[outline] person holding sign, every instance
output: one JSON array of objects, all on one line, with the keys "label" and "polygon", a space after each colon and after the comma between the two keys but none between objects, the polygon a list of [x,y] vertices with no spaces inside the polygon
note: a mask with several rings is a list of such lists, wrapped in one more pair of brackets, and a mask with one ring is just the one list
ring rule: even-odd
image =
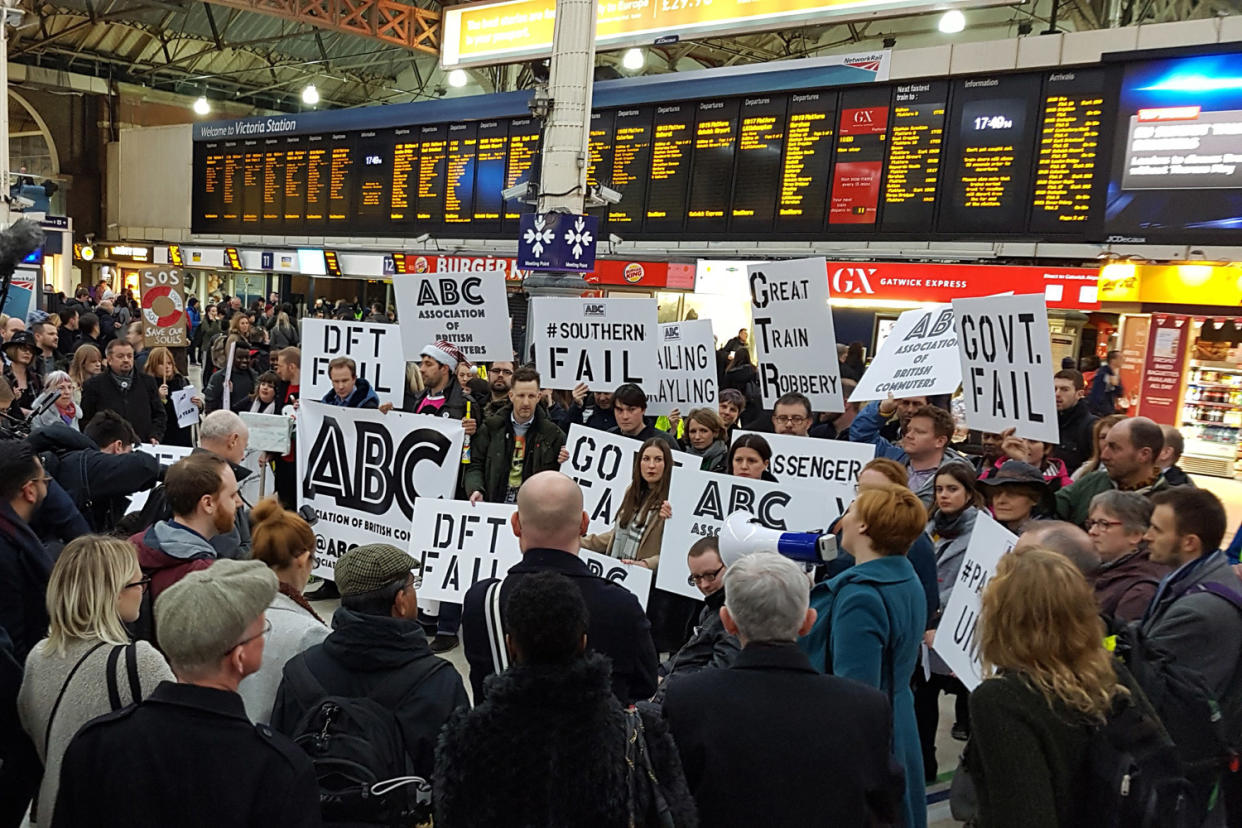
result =
[{"label": "person holding sign", "polygon": [[[173,355],[167,347],[159,346],[149,352],[143,372],[153,377],[159,385],[157,389],[160,401],[165,411],[166,421],[164,444],[174,446],[193,447],[191,428],[179,426],[176,409],[172,397],[173,393],[185,389],[189,384],[188,380],[177,372]],[[204,405],[204,400],[196,395],[190,399],[201,409]]]},{"label": "person holding sign", "polygon": [[766,439],[755,433],[747,433],[735,440],[731,448],[725,465],[732,476],[775,482],[778,481],[768,470],[772,455],[772,451]]},{"label": "person holding sign", "polygon": [[813,589],[811,604],[820,616],[801,644],[816,668],[878,688],[888,694],[893,712],[893,750],[896,760],[904,767],[906,782],[903,824],[910,828],[922,828],[927,824],[923,761],[910,682],[918,663],[928,614],[924,588],[905,553],[923,532],[928,515],[920,500],[907,488],[891,485],[861,491],[841,521],[842,545],[854,555],[857,564]]},{"label": "person holding sign", "polygon": [[[456,367],[466,359],[459,349],[450,342],[440,340],[426,346],[421,350],[418,370],[424,385],[424,390],[412,394],[408,392],[402,410],[412,413],[419,413],[462,420],[467,435],[473,435],[477,427],[477,420],[466,420],[466,397],[455,377]],[[378,408],[385,413],[393,409],[391,403],[384,403]]]},{"label": "person holding sign", "polygon": [[965,751],[962,771],[974,781],[978,800],[977,825],[1078,825],[1081,804],[1090,799],[1089,747],[1116,703],[1139,706],[1139,712],[1150,722],[1157,721],[1144,696],[1101,643],[1106,632],[1089,585],[1073,564],[1061,554],[1042,548],[1016,548],[1001,559],[983,592],[979,623],[979,652],[986,678],[970,696],[972,734]]},{"label": "person holding sign", "polygon": [[348,357],[336,357],[329,362],[328,374],[334,388],[324,396],[321,402],[331,405],[348,408],[378,408],[380,404],[378,397],[368,381],[357,376],[357,366],[355,361]]},{"label": "person holding sign", "polygon": [[686,452],[702,458],[701,470],[721,473],[725,473],[728,453],[728,447],[724,441],[725,433],[725,426],[716,412],[707,408],[698,408],[690,411],[686,420]]},{"label": "person holding sign", "polygon": [[643,442],[634,460],[632,481],[625,493],[618,511],[614,528],[604,533],[585,535],[580,545],[588,550],[607,554],[628,564],[640,565],[655,571],[658,565],[663,535],[664,521],[672,514],[668,499],[673,463],[671,451],[663,439],[652,437]]},{"label": "person holding sign", "polygon": [[944,409],[925,404],[912,413],[903,430],[899,446],[880,435],[881,425],[899,411],[898,401],[890,394],[886,400],[868,404],[853,422],[850,431],[851,441],[875,444],[878,456],[890,458],[906,466],[909,477],[909,486],[927,507],[934,500],[934,475],[944,462],[953,461],[969,463],[968,459],[947,445],[956,431],[952,416]]},{"label": "person holding sign", "polygon": [[558,456],[565,443],[565,434],[553,423],[540,404],[540,375],[532,368],[524,367],[515,371],[508,394],[511,404],[484,421],[472,440],[471,460],[465,471],[464,486],[471,502],[515,503],[521,484],[533,474],[559,468]]}]

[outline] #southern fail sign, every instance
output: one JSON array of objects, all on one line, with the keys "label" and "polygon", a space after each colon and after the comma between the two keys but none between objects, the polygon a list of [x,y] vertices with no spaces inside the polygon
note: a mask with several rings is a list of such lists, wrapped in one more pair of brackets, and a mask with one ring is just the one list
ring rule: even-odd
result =
[{"label": "#southern fail sign", "polygon": [[825,259],[812,258],[792,261],[760,263],[747,268],[755,333],[759,380],[764,406],[770,409],[781,395],[794,392],[808,397],[815,412],[838,412],[844,409],[832,316],[829,306]]},{"label": "#southern fail sign", "polygon": [[585,383],[591,391],[611,392],[624,383],[634,383],[647,388],[654,384],[657,368],[657,304],[655,299],[542,297],[533,300],[532,310],[536,359],[545,388],[571,390],[580,383]]}]

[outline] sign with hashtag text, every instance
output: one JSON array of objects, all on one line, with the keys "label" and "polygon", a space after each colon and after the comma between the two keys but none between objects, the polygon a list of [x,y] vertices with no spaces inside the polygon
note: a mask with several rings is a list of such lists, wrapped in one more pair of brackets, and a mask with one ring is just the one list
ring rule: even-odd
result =
[{"label": "sign with hashtag text", "polygon": [[598,217],[565,213],[546,213],[542,214],[524,214],[520,217],[517,268],[531,271],[589,273],[594,272],[598,229]]},{"label": "sign with hashtag text", "polygon": [[591,391],[613,392],[621,384],[634,383],[644,388],[654,387],[657,379],[657,302],[653,299],[612,298],[539,297],[533,300],[531,314],[535,360],[545,388],[571,390],[580,383],[585,383]]}]

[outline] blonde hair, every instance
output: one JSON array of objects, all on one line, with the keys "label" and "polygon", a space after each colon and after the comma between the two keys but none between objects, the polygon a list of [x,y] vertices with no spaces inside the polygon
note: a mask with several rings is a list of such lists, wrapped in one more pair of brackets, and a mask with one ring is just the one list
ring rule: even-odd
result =
[{"label": "blonde hair", "polygon": [[979,651],[985,677],[991,677],[1001,670],[1019,673],[1051,703],[1056,699],[1072,710],[1103,720],[1117,694],[1128,692],[1118,684],[1111,657],[1103,645],[1105,630],[1093,592],[1081,572],[1065,556],[1041,547],[1018,548],[1003,556],[983,594],[978,630]]},{"label": "blonde hair", "polygon": [[83,344],[76,349],[69,371],[70,376],[79,387],[83,385],[88,378],[85,374],[85,364],[89,361],[98,360],[102,362],[102,355],[96,346],[89,344]]},{"label": "blonde hair", "polygon": [[65,546],[57,559],[50,576],[46,597],[49,618],[48,649],[55,654],[63,657],[72,641],[84,639],[98,639],[111,644],[128,644],[130,639],[118,610],[117,600],[137,568],[137,555],[134,546],[125,540],[98,535],[86,535],[75,539]]},{"label": "blonde hair", "polygon": [[165,362],[173,366],[173,374],[177,374],[176,363],[171,351],[166,346],[157,346],[149,351],[146,362],[143,369],[145,374],[155,377],[161,381],[164,379],[162,373],[157,373]]}]

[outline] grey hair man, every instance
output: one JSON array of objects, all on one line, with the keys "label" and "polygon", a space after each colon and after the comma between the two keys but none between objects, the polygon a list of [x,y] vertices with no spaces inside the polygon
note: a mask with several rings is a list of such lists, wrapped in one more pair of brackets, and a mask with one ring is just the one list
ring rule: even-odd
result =
[{"label": "grey hair man", "polygon": [[1164,437],[1164,445],[1157,458],[1157,463],[1165,480],[1171,486],[1185,485],[1192,486],[1196,485],[1189,476],[1178,464],[1184,450],[1184,439],[1179,429],[1168,425],[1161,425],[1161,430]]},{"label": "grey hair man", "polygon": [[[264,613],[277,591],[277,578],[263,562],[221,560],[204,570],[192,572],[164,592],[155,605],[159,642],[179,682],[162,681],[145,701],[92,721],[76,735],[65,755],[55,813],[58,825],[184,824],[186,813],[210,814],[213,824],[320,825],[318,783],[309,758],[301,749],[266,725],[250,723],[237,688],[242,679],[260,668],[269,625]],[[187,763],[194,763],[196,784],[187,788],[184,776]]]},{"label": "grey hair man", "polygon": [[[820,674],[794,642],[812,627],[817,614],[809,605],[809,583],[801,567],[775,553],[754,553],[729,566],[725,575],[725,604],[720,613],[725,628],[738,636],[744,646],[731,668],[695,672],[669,687],[662,710],[677,745],[702,824],[856,825],[895,820],[904,786],[890,774],[889,746],[892,727],[888,701],[882,692],[842,678]],[[782,797],[756,798],[736,782],[741,773],[760,786],[779,785]],[[820,794],[818,782],[826,772],[835,780],[846,780],[827,800]],[[817,755],[823,762],[789,763],[790,755]]]},{"label": "grey hair man", "polygon": [[[229,463],[240,487],[254,473],[243,465],[248,447],[249,429],[238,414],[222,409],[210,413],[201,422],[199,432],[199,451],[208,451],[224,459]],[[250,557],[252,544],[249,520],[249,505],[237,509],[233,530],[218,535],[210,541],[222,558],[246,559]]]}]

